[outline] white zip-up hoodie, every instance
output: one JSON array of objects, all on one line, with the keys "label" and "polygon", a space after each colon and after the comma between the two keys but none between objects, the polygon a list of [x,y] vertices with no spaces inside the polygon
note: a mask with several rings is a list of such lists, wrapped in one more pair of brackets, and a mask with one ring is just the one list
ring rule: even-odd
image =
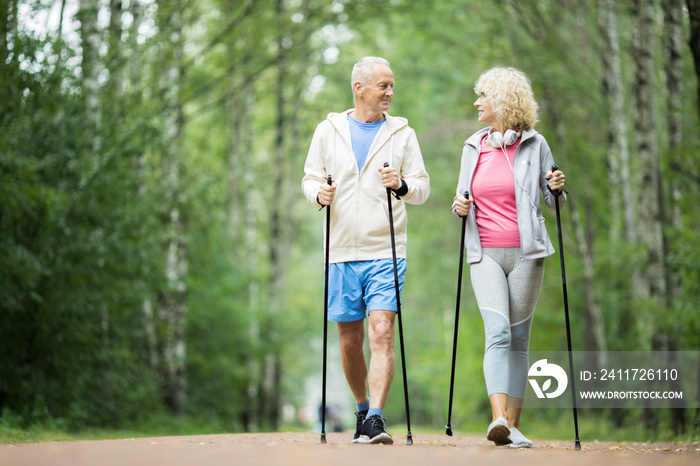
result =
[{"label": "white zip-up hoodie", "polygon": [[302,189],[309,203],[318,208],[322,207],[317,200],[320,184],[327,183],[327,175],[330,174],[337,185],[334,201],[331,207],[330,263],[392,258],[387,196],[379,171],[387,161],[395,169],[406,184],[409,191],[398,200],[391,195],[397,258],[406,258],[407,218],[405,203],[423,204],[429,196],[429,179],[415,133],[405,118],[391,116],[385,113],[386,120],[379,130],[370,149],[364,166],[359,171],[352,147],[348,118],[349,109],[342,113],[332,113],[316,127],[304,167],[305,175],[302,181]]}]

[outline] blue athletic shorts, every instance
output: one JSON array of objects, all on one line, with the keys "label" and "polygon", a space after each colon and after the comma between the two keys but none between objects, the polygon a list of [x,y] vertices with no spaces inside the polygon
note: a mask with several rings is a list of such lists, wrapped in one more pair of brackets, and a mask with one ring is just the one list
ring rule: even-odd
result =
[{"label": "blue athletic shorts", "polygon": [[[330,264],[328,320],[336,322],[348,322],[361,320],[367,317],[367,313],[376,310],[397,311],[394,273],[392,259],[382,259],[370,261],[359,261],[335,263]],[[396,260],[399,282],[399,289],[402,290],[405,278],[406,260],[402,258]]]}]

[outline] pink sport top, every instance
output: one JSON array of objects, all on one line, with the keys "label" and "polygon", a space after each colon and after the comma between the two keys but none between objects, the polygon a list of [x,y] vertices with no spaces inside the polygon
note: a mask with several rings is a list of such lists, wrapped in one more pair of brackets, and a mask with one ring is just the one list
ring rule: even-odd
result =
[{"label": "pink sport top", "polygon": [[520,143],[520,139],[507,148],[508,161],[502,149],[487,146],[485,137],[481,140],[480,155],[472,182],[472,197],[477,207],[475,211],[476,219],[481,241],[483,247],[520,247],[520,242],[516,209],[514,176],[511,167],[516,149]]}]

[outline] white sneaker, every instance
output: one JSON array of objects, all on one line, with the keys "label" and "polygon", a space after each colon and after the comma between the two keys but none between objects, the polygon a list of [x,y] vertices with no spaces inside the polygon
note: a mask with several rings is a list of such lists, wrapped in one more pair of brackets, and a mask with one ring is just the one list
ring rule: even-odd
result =
[{"label": "white sneaker", "polygon": [[487,439],[494,442],[496,445],[501,446],[506,445],[511,443],[510,437],[509,439],[510,431],[508,427],[508,423],[505,418],[499,417],[490,424],[487,430]]},{"label": "white sneaker", "polygon": [[513,427],[514,428],[510,428],[510,438],[512,442],[509,445],[509,447],[514,448],[532,448],[532,441],[526,438],[517,428]]}]

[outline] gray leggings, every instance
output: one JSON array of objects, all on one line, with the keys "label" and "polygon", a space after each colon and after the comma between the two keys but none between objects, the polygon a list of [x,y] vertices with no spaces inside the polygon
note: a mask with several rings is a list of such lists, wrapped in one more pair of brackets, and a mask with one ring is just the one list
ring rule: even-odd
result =
[{"label": "gray leggings", "polygon": [[530,260],[522,260],[520,256],[520,248],[484,248],[482,261],[470,265],[470,272],[472,285],[485,327],[485,350],[483,368],[488,394],[503,393],[514,398],[525,398],[529,361],[528,354],[531,324],[535,308],[541,288],[544,274],[544,259]]}]

